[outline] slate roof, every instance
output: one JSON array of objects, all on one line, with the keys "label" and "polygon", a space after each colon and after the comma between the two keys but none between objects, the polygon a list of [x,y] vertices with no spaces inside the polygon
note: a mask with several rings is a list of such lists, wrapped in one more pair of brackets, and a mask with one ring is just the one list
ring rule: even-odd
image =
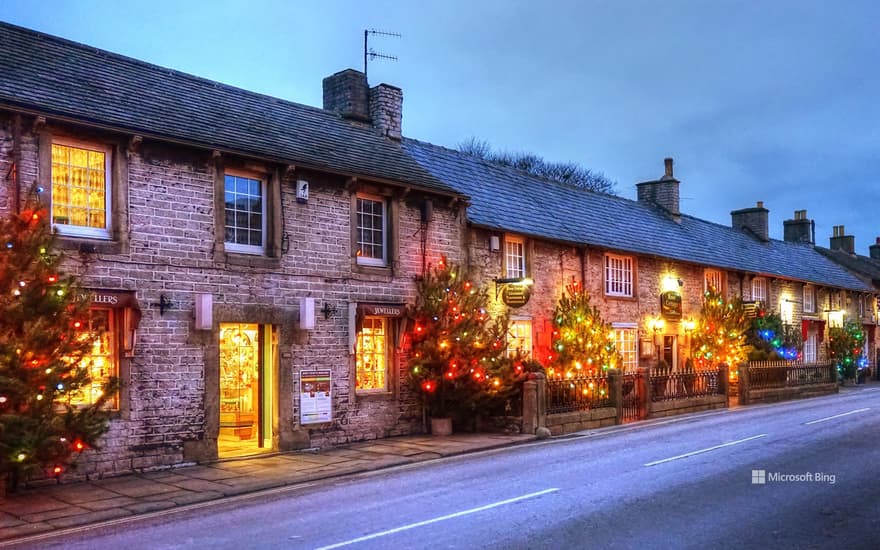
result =
[{"label": "slate roof", "polygon": [[432,176],[403,152],[400,144],[363,125],[342,119],[334,113],[233,87],[5,23],[0,22],[0,104],[107,126],[148,136],[166,138],[287,163],[326,169],[339,173],[402,183],[449,195],[458,194]]},{"label": "slate roof", "polygon": [[872,291],[871,287],[815,250],[812,245],[773,240],[762,242],[742,231],[683,214],[679,224],[655,207],[620,197],[597,193],[550,181],[449,149],[410,139],[404,139],[404,149],[440,180],[472,198],[467,214],[471,223],[481,227],[574,244],[590,245],[608,249],[665,258],[726,269],[767,275],[860,291]]},{"label": "slate roof", "polygon": [[852,255],[840,250],[833,250],[821,247],[815,247],[819,252],[840,265],[864,279],[868,279],[874,284],[880,287],[880,261],[867,256],[857,255]]}]

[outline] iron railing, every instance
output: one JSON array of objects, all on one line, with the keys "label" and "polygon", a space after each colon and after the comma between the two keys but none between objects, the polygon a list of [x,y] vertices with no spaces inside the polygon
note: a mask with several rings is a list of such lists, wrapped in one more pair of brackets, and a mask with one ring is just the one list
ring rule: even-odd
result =
[{"label": "iron railing", "polygon": [[750,389],[765,389],[791,387],[837,382],[837,369],[833,362],[815,363],[805,363],[801,361],[764,361],[762,362],[749,362],[748,367],[748,383]]},{"label": "iron railing", "polygon": [[685,372],[674,372],[667,374],[652,375],[650,378],[652,403],[670,400],[707,396],[718,394],[720,371],[687,371]]},{"label": "iron railing", "polygon": [[608,376],[593,376],[562,379],[547,379],[545,384],[547,413],[550,414],[589,410],[597,408],[614,406],[610,395],[610,385]]}]

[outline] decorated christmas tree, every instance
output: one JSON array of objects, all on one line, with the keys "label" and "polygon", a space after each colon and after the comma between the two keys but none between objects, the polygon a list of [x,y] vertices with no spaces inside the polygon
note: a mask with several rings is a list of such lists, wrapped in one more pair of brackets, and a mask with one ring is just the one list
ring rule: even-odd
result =
[{"label": "decorated christmas tree", "polygon": [[799,327],[784,324],[781,317],[777,314],[769,312],[761,307],[757,312],[746,340],[752,348],[748,359],[755,360],[774,360],[778,359],[793,360],[801,358],[802,337]]},{"label": "decorated christmas tree", "polygon": [[614,333],[610,325],[603,320],[597,308],[591,306],[589,294],[575,282],[567,286],[554,311],[554,329],[547,373],[550,378],[570,378],[599,375],[611,368],[617,368],[623,363],[616,349]]},{"label": "decorated christmas tree", "polygon": [[116,388],[110,387],[90,405],[72,405],[90,386],[87,369],[79,367],[79,362],[91,349],[92,339],[88,331],[87,305],[72,276],[62,273],[60,268],[61,256],[54,252],[46,212],[31,208],[0,220],[0,479],[4,478],[12,491],[21,480],[42,470],[51,476],[59,476],[83,450],[96,445],[98,438],[107,430],[108,418],[104,405],[106,397]]},{"label": "decorated christmas tree", "polygon": [[737,366],[746,359],[750,347],[747,343],[747,333],[751,325],[745,314],[742,302],[738,297],[728,301],[715,289],[710,289],[705,292],[700,315],[691,340],[692,355],[698,370],[715,369],[723,363],[730,367],[731,378],[735,377]]},{"label": "decorated christmas tree", "polygon": [[487,414],[514,391],[523,369],[521,364],[508,356],[505,343],[509,321],[505,315],[494,319],[488,313],[489,300],[487,291],[462,278],[457,267],[446,262],[444,258],[417,283],[418,293],[412,315],[415,321],[412,331],[412,358],[410,364],[410,377],[424,395],[427,412],[432,418],[451,417],[459,423],[466,422],[476,413]]},{"label": "decorated christmas tree", "polygon": [[850,379],[855,378],[858,368],[866,366],[867,361],[865,351],[865,333],[859,324],[851,320],[847,320],[842,327],[831,327],[829,331],[828,344],[829,356],[837,365],[839,376],[844,379]]}]

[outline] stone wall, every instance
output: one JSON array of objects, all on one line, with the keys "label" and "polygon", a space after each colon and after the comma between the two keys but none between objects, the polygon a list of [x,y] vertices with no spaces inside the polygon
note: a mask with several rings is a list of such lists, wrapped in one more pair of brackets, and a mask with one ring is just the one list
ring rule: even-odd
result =
[{"label": "stone wall", "polygon": [[728,407],[728,397],[725,395],[713,395],[711,396],[695,397],[683,399],[679,399],[650,403],[649,408],[649,418],[658,418],[709,410],[719,409]]},{"label": "stone wall", "polygon": [[612,407],[605,407],[586,411],[579,411],[547,415],[545,427],[550,430],[551,435],[555,436],[573,433],[584,430],[616,425],[616,408]]}]

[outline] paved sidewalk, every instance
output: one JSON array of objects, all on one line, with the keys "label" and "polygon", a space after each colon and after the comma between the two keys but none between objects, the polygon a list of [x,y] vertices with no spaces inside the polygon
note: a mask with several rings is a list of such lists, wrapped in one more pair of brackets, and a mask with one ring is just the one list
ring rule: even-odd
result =
[{"label": "paved sidewalk", "polygon": [[442,457],[506,446],[535,439],[532,435],[472,434],[456,435],[446,437],[416,436],[399,437],[365,442],[318,452],[296,452],[240,459],[97,480],[23,489],[0,500],[0,542],[41,533],[115,519],[277,487],[435,459]]}]

